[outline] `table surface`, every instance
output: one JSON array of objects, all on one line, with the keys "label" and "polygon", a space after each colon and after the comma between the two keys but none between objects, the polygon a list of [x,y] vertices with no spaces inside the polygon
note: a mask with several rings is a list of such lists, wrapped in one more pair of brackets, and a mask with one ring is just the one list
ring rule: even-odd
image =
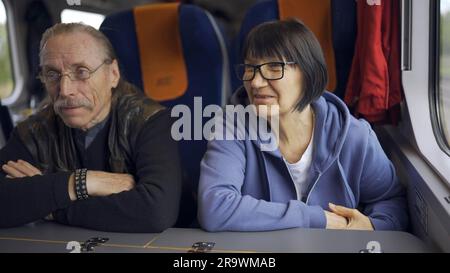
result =
[{"label": "table surface", "polygon": [[214,246],[210,252],[230,253],[235,252],[251,253],[292,252],[298,253],[303,252],[339,252],[356,253],[366,250],[374,245],[379,245],[382,252],[388,253],[393,252],[428,252],[432,251],[421,240],[409,233],[392,231],[353,231],[297,228],[274,231],[256,232],[206,232],[200,229],[189,229],[171,228],[161,233],[119,233],[105,232],[61,225],[51,222],[40,221],[20,227],[7,229],[0,229],[0,252],[71,252],[72,248],[68,243],[74,241],[80,243],[84,242],[91,238],[103,237],[108,238],[108,242],[96,246],[92,252],[136,252],[159,253],[164,252],[185,253],[192,249],[192,245],[197,242],[214,242]]}]

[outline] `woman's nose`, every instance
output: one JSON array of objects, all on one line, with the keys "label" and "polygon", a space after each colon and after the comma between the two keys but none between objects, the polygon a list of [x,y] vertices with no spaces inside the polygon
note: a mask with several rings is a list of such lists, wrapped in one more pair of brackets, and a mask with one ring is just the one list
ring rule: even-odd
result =
[{"label": "woman's nose", "polygon": [[257,69],[255,72],[255,74],[252,80],[250,81],[251,87],[255,88],[259,88],[264,86],[267,85],[267,81],[262,75],[260,69]]}]

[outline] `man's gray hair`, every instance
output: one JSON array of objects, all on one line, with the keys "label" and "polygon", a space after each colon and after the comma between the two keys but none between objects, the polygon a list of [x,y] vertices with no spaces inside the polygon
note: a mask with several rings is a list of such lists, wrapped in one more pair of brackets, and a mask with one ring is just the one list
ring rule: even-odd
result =
[{"label": "man's gray hair", "polygon": [[42,51],[50,38],[63,34],[66,34],[78,32],[86,33],[90,35],[96,40],[103,49],[106,59],[112,61],[117,59],[114,49],[109,40],[103,33],[96,29],[91,26],[80,23],[58,23],[51,27],[46,30],[43,35],[40,44],[39,57],[40,55],[40,61],[42,64]]}]

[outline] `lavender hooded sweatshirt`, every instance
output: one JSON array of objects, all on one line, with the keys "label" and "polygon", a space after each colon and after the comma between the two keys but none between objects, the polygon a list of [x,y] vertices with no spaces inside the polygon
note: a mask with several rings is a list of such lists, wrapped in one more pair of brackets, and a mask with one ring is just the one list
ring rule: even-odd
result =
[{"label": "lavender hooded sweatshirt", "polygon": [[[328,202],[357,209],[370,218],[375,230],[405,230],[408,224],[407,206],[404,189],[398,181],[393,165],[384,153],[374,132],[366,121],[354,118],[341,100],[331,93],[325,92],[322,96],[311,104],[315,114],[314,136],[312,162],[309,170],[307,196],[305,200],[298,200],[293,180],[279,150],[271,151],[261,151],[261,140],[213,140],[209,142],[207,151],[201,163],[201,170],[198,193],[198,218],[201,226],[207,231],[256,231],[273,230],[298,227],[311,228],[326,228],[325,210],[329,210]],[[245,89],[235,93],[232,99],[233,104],[249,104]]]}]

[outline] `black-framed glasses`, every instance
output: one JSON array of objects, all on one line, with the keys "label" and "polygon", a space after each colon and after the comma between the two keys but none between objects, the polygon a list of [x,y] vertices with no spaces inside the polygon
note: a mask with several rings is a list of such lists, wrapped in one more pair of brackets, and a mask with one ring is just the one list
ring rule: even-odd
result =
[{"label": "black-framed glasses", "polygon": [[40,72],[38,77],[44,84],[48,84],[53,85],[59,83],[61,80],[61,78],[67,75],[71,81],[84,81],[88,79],[105,64],[110,64],[113,62],[110,60],[105,60],[99,65],[95,68],[91,70],[86,67],[82,66],[78,67],[73,71],[71,71],[64,73],[59,72],[54,70],[44,71]]},{"label": "black-framed glasses", "polygon": [[239,64],[235,66],[236,75],[240,80],[245,81],[250,81],[254,79],[257,70],[259,70],[262,77],[267,80],[278,80],[283,78],[284,74],[285,66],[288,65],[296,64],[296,62],[269,62],[258,65],[244,64]]}]

